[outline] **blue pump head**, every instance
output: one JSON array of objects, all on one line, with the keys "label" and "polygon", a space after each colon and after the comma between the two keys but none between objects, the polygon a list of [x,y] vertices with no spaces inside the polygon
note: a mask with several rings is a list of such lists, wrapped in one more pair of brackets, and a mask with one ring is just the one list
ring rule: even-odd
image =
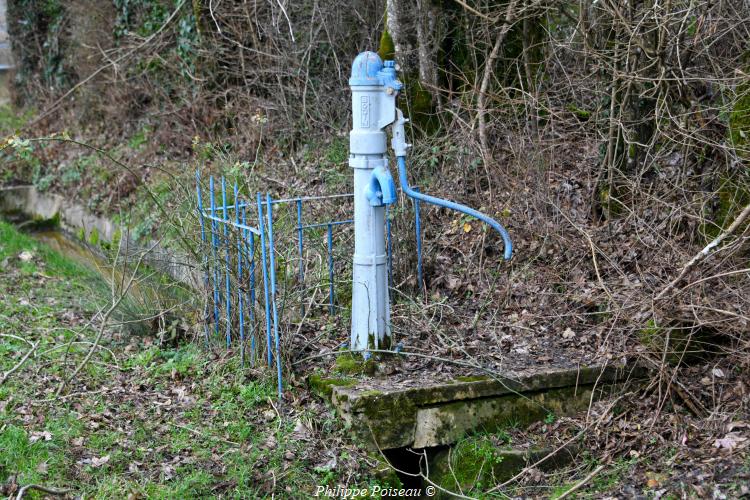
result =
[{"label": "blue pump head", "polygon": [[351,77],[349,81],[350,86],[373,85],[380,85],[378,74],[383,67],[383,62],[377,53],[369,51],[365,51],[358,55],[353,62],[352,67]]},{"label": "blue pump head", "polygon": [[359,54],[353,62],[351,76],[349,80],[350,86],[381,86],[387,88],[391,88],[396,92],[400,91],[403,85],[397,78],[397,74],[394,61],[387,59],[384,63],[376,52],[366,51]]}]

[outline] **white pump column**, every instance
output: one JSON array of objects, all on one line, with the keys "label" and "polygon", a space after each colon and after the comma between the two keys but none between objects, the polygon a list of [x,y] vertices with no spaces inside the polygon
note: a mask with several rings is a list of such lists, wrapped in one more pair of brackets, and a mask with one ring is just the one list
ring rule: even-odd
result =
[{"label": "white pump column", "polygon": [[351,349],[355,351],[366,351],[370,349],[386,349],[390,347],[390,309],[387,276],[387,262],[385,238],[385,205],[395,202],[396,196],[393,180],[388,170],[386,157],[387,139],[384,129],[396,119],[395,99],[402,84],[397,81],[393,61],[386,61],[385,65],[375,52],[362,52],[354,61],[350,80],[353,120],[350,135],[350,153],[349,164],[354,170],[354,214],[355,244],[353,267]]}]

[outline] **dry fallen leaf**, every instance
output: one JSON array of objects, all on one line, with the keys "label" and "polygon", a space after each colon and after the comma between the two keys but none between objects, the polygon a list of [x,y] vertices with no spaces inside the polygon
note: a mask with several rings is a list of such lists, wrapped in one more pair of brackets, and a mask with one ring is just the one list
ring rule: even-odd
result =
[{"label": "dry fallen leaf", "polygon": [[727,432],[731,432],[736,429],[740,429],[744,428],[746,429],[750,427],[750,423],[743,421],[736,421],[729,423],[727,426]]},{"label": "dry fallen leaf", "polygon": [[276,438],[272,435],[269,435],[264,444],[264,448],[271,450],[275,449],[277,446],[277,442]]},{"label": "dry fallen leaf", "polygon": [[92,458],[91,462],[91,466],[95,468],[98,468],[104,465],[109,462],[110,458],[109,454],[104,456],[98,458],[96,457]]},{"label": "dry fallen leaf", "polygon": [[748,440],[744,437],[743,437],[736,433],[728,433],[722,438],[720,438],[715,441],[713,447],[721,449],[726,449],[730,451],[737,447],[740,444]]},{"label": "dry fallen leaf", "polygon": [[269,422],[275,419],[277,415],[276,416],[276,412],[272,409],[267,409],[262,413],[263,419],[267,422]]},{"label": "dry fallen leaf", "polygon": [[453,290],[457,288],[461,285],[461,281],[458,277],[454,277],[452,276],[448,278],[447,287],[451,290]]},{"label": "dry fallen leaf", "polygon": [[172,466],[168,464],[163,464],[161,467],[161,471],[163,476],[165,480],[170,480],[174,477],[175,473],[175,468]]},{"label": "dry fallen leaf", "polygon": [[52,434],[48,431],[35,431],[31,433],[29,441],[32,443],[42,440],[44,441],[48,441],[52,440]]},{"label": "dry fallen leaf", "polygon": [[295,429],[294,427],[293,435],[294,439],[299,440],[304,440],[310,438],[310,431],[308,427],[299,419],[295,422]]}]

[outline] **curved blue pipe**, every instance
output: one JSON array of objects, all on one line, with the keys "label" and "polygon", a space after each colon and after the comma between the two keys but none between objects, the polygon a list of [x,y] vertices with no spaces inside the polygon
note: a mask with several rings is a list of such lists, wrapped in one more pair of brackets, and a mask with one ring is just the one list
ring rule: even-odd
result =
[{"label": "curved blue pipe", "polygon": [[504,243],[504,259],[509,260],[512,255],[512,242],[506,229],[500,223],[480,212],[469,207],[450,201],[423,194],[412,189],[408,183],[405,158],[404,156],[398,156],[397,160],[399,172],[399,181],[403,190],[409,197],[439,206],[455,210],[474,217],[486,223],[500,233]]}]

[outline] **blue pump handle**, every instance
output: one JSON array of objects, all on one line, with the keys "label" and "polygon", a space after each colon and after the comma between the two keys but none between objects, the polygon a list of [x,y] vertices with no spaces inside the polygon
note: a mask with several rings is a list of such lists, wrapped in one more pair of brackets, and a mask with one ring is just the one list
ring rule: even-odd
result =
[{"label": "blue pump handle", "polygon": [[414,190],[410,187],[407,176],[405,156],[397,156],[397,160],[399,173],[399,181],[405,194],[411,198],[426,202],[438,206],[455,210],[474,217],[486,223],[500,233],[504,243],[504,260],[510,260],[513,251],[512,242],[506,229],[497,221],[478,211],[467,206],[421,193]]}]

